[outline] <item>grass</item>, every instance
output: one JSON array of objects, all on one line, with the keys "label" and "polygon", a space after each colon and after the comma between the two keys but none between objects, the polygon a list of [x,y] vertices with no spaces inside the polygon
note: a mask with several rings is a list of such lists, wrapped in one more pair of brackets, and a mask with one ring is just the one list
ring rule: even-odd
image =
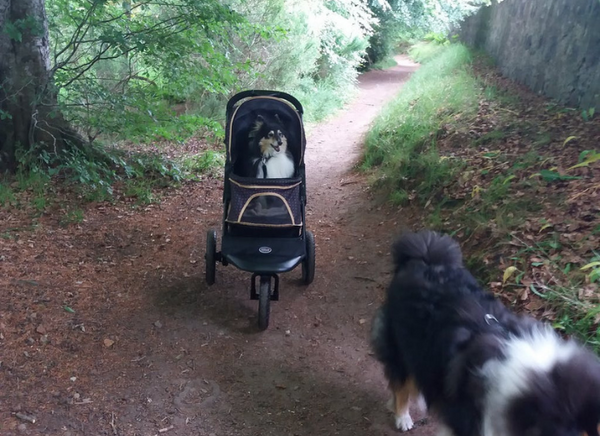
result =
[{"label": "grass", "polygon": [[324,80],[316,84],[309,82],[302,85],[291,93],[303,104],[305,123],[317,123],[327,118],[343,107],[349,101],[353,98],[357,91],[353,84],[349,82],[347,85],[338,84]]},{"label": "grass", "polygon": [[474,145],[478,146],[488,144],[488,143],[503,139],[505,138],[507,134],[505,131],[501,130],[494,130],[492,131],[487,133],[481,136],[481,137],[474,141]]},{"label": "grass", "polygon": [[[498,102],[504,105],[511,106],[518,103],[518,97],[510,93],[504,92],[494,85],[487,85],[484,89],[484,97],[488,100],[493,100]],[[480,60],[482,55],[480,54]]]},{"label": "grass", "polygon": [[34,171],[18,171],[13,178],[6,176],[0,183],[0,206],[7,207],[18,207],[20,203],[19,193],[22,192],[26,194],[27,202],[35,209],[36,213],[41,213],[48,207],[51,202],[50,176],[45,172],[37,169]]},{"label": "grass", "polygon": [[225,153],[222,151],[212,150],[208,150],[198,155],[188,156],[183,159],[180,164],[181,169],[188,179],[194,179],[201,175],[207,174],[214,176],[220,174],[224,167],[225,163]]},{"label": "grass", "polygon": [[397,99],[383,109],[366,138],[366,151],[363,164],[364,169],[378,169],[378,185],[387,187],[393,201],[401,204],[415,197],[424,203],[443,190],[445,183],[461,168],[461,163],[449,157],[440,157],[437,148],[437,137],[440,127],[447,123],[456,123],[460,118],[472,116],[475,112],[479,93],[476,80],[466,71],[471,60],[470,52],[462,45],[443,46],[431,44],[432,49],[419,48],[419,56],[427,61],[412,77],[404,87]]},{"label": "grass", "polygon": [[127,197],[135,199],[135,205],[146,205],[158,202],[157,196],[153,192],[153,187],[155,183],[152,180],[144,178],[140,178],[138,179],[129,179],[126,181],[123,193]]},{"label": "grass", "polygon": [[369,67],[374,70],[383,70],[385,69],[394,67],[398,65],[396,61],[391,57],[387,57]]},{"label": "grass", "polygon": [[[408,55],[416,62],[424,64],[436,58],[445,53],[448,53],[448,47],[450,46],[428,42],[422,41],[424,42],[418,42],[411,47],[408,51]],[[467,50],[463,46],[459,45],[454,45],[451,50],[457,50],[457,47],[462,47],[461,51]],[[470,52],[469,57],[470,59]]]},{"label": "grass", "polygon": [[63,226],[67,226],[71,224],[81,224],[84,220],[84,213],[82,209],[77,208],[73,209],[67,209],[65,213],[60,220],[60,224]]},{"label": "grass", "polygon": [[0,206],[8,206],[15,202],[16,198],[13,190],[10,185],[8,181],[4,181],[0,182]]},{"label": "grass", "polygon": [[17,186],[19,191],[26,191],[31,193],[30,198],[30,204],[34,207],[37,212],[41,213],[49,205],[51,196],[49,192],[50,182],[51,179],[48,173],[36,168],[35,170],[29,171],[18,171],[16,177]]}]

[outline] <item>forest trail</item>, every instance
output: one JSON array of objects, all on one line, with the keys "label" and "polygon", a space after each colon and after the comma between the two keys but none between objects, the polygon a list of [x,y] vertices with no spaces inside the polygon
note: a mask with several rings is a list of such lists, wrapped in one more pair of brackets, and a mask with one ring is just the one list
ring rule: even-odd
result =
[{"label": "forest trail", "polygon": [[[272,303],[270,329],[256,332],[256,302],[249,300],[249,274],[218,264],[216,284],[208,288],[204,282],[204,236],[209,228],[221,229],[221,179],[188,184],[169,195],[161,203],[136,210],[110,205],[89,205],[83,222],[66,228],[49,216],[34,229],[22,229],[15,239],[0,239],[1,288],[9,290],[0,294],[0,327],[2,350],[0,373],[0,435],[124,436],[174,435],[233,436],[396,435],[392,417],[385,405],[389,396],[381,367],[370,354],[368,340],[371,318],[390,279],[389,247],[392,240],[411,220],[374,203],[364,176],[353,169],[361,154],[363,136],[383,105],[393,98],[417,66],[404,57],[397,57],[398,66],[361,75],[358,95],[344,110],[310,130],[306,155],[308,193],[307,228],[314,232],[317,244],[315,281],[308,288],[300,284],[300,268],[282,276],[280,301]],[[434,429],[421,421],[411,435],[430,436]],[[33,424],[16,413],[37,418]]]}]

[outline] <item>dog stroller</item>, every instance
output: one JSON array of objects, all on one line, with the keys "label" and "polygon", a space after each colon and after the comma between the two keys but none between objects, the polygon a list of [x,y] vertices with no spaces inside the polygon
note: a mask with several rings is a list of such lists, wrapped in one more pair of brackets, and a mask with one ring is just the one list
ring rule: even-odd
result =
[{"label": "dog stroller", "polygon": [[[224,175],[223,214],[221,250],[217,252],[217,232],[211,229],[207,234],[205,259],[207,284],[212,285],[215,281],[216,263],[231,264],[244,271],[251,272],[250,298],[258,301],[258,325],[261,330],[268,328],[271,300],[279,300],[279,274],[290,271],[301,263],[303,284],[309,285],[313,280],[315,272],[315,243],[313,234],[307,230],[305,221],[306,187],[304,156],[306,142],[302,119],[303,109],[299,101],[291,95],[282,92],[252,90],[239,93],[232,97],[227,104],[225,143],[227,151]],[[246,163],[250,158],[249,141],[256,119],[277,118],[283,127],[288,149],[291,153],[294,161],[295,173],[292,178],[263,178],[249,177],[245,171]]]}]

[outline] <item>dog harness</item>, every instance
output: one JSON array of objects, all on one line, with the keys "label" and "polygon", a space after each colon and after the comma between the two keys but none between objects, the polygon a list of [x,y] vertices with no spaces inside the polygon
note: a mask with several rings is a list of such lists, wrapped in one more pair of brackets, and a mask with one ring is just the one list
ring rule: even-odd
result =
[{"label": "dog harness", "polygon": [[490,314],[486,314],[484,318],[487,324],[490,325],[492,320],[494,322],[499,324],[499,322],[496,317]]},{"label": "dog harness", "polygon": [[507,338],[509,337],[511,332],[509,330],[505,325],[501,324],[499,320],[493,315],[488,313],[489,314],[485,314],[484,319],[487,325],[488,325],[499,334],[504,337]]},{"label": "dog harness", "polygon": [[261,162],[262,167],[263,171],[263,176],[264,178],[268,178],[267,175],[267,164],[266,166],[267,161],[273,156],[264,157],[263,155]]}]

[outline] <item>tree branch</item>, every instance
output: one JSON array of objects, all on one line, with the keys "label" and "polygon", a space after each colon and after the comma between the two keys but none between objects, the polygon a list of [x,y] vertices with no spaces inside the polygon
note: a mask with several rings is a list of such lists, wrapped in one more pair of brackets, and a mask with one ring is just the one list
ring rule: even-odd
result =
[{"label": "tree branch", "polygon": [[156,87],[158,87],[157,83],[151,79],[135,74],[133,74],[123,79],[118,81],[114,86],[112,90],[113,92],[117,90],[120,86],[128,82],[133,79],[147,82],[151,84]]}]

